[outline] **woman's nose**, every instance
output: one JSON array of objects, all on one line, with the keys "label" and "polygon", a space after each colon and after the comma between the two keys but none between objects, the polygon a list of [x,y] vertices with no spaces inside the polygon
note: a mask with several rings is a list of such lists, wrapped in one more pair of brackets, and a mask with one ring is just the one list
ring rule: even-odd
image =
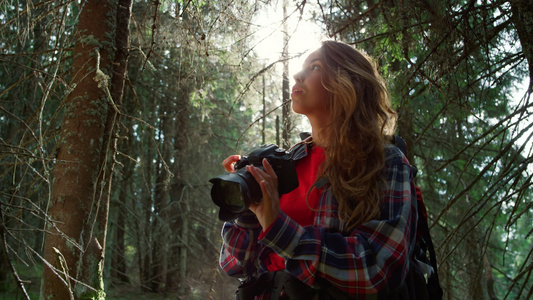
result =
[{"label": "woman's nose", "polygon": [[293,75],[293,77],[296,82],[300,82],[304,80],[303,72],[301,71]]}]

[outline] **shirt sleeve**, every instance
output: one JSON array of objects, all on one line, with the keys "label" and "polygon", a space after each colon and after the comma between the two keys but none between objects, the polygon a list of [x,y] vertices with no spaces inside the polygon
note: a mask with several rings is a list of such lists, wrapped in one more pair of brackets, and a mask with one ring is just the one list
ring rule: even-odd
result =
[{"label": "shirt sleeve", "polygon": [[258,248],[257,239],[262,229],[255,215],[251,212],[247,212],[232,222],[228,222],[224,223],[222,230],[223,245],[221,249],[221,253],[219,261],[221,267],[228,275],[238,277],[244,277],[253,272],[253,265],[257,257]]},{"label": "shirt sleeve", "polygon": [[393,289],[402,283],[408,271],[410,258],[413,250],[417,219],[416,208],[416,193],[413,180],[414,175],[407,160],[396,147],[391,151],[387,151],[386,181],[381,218],[358,226],[348,234],[343,234],[329,231],[325,228],[309,226],[303,228],[282,212],[260,242],[273,250],[286,260],[286,267],[289,272],[310,286],[320,282],[317,278],[325,279],[336,287],[351,294],[375,294],[379,291]]}]

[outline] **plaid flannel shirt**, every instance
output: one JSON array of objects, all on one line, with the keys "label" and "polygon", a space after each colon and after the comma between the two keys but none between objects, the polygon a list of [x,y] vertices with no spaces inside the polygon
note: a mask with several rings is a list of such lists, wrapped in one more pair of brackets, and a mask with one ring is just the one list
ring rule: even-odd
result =
[{"label": "plaid flannel shirt", "polygon": [[[409,269],[416,236],[417,212],[416,191],[413,180],[415,172],[402,152],[394,145],[387,145],[385,150],[386,160],[385,173],[387,183],[380,218],[360,225],[349,232],[344,232],[343,223],[338,216],[338,204],[328,187],[320,198],[319,209],[315,216],[313,226],[303,227],[281,212],[271,227],[261,240],[257,239],[263,229],[252,212],[245,213],[234,221],[225,223],[222,230],[224,244],[221,249],[220,264],[224,271],[231,276],[242,277],[257,276],[268,271],[263,262],[269,251],[274,251],[285,259],[286,270],[309,286],[317,285],[324,279],[339,289],[358,299],[367,299],[374,298],[378,291],[394,290],[403,283]],[[296,161],[307,155],[307,147],[300,147],[292,157]],[[262,295],[257,299],[270,299],[269,295]]]}]

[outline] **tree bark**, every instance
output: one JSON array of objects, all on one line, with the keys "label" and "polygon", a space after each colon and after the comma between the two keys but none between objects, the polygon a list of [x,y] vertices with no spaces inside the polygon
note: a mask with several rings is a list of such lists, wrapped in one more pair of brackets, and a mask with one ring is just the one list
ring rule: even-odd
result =
[{"label": "tree bark", "polygon": [[172,175],[168,165],[170,162],[172,154],[172,140],[175,135],[173,118],[169,115],[170,109],[164,103],[163,106],[163,111],[161,116],[160,135],[159,141],[162,141],[161,152],[162,157],[158,158],[156,182],[154,189],[154,200],[152,232],[153,239],[151,244],[152,250],[152,259],[150,288],[152,292],[159,292],[161,288],[166,281],[167,261],[168,245],[170,235],[168,231],[169,187]]},{"label": "tree bark", "polygon": [[176,100],[178,109],[174,109],[172,117],[176,121],[172,123],[172,131],[169,130],[169,135],[174,141],[172,144],[172,157],[174,161],[171,165],[171,169],[174,176],[170,187],[169,210],[171,215],[167,218],[170,231],[169,241],[170,241],[168,250],[173,255],[169,255],[167,263],[166,286],[166,290],[170,292],[178,291],[181,295],[185,290],[185,274],[187,271],[187,266],[188,236],[189,238],[188,226],[190,215],[188,212],[188,197],[184,194],[187,184],[187,176],[188,172],[184,169],[186,164],[188,148],[189,133],[194,129],[190,128],[189,119],[182,117],[191,115],[190,107],[190,90],[186,88],[184,89],[179,89]]},{"label": "tree bark", "polygon": [[[117,20],[110,13],[115,9],[107,0],[82,1],[78,27],[75,34],[79,39],[75,42],[71,85],[73,89],[66,101],[66,110],[58,143],[57,160],[53,173],[52,189],[44,253],[45,262],[40,299],[101,299],[105,297],[103,282],[103,271],[109,202],[109,196],[116,144],[115,128],[123,89],[127,58],[127,50],[129,38],[129,21],[131,5],[120,1]],[[111,62],[110,56],[114,45],[118,50],[114,53],[117,61]],[[112,40],[112,31],[118,26],[116,40]],[[124,31],[125,23],[128,29]]]},{"label": "tree bark", "polygon": [[[139,272],[142,291],[150,291],[151,285],[151,267],[152,263],[151,254],[151,245],[154,238],[152,233],[154,225],[152,221],[152,207],[154,206],[153,197],[153,192],[154,186],[152,178],[152,174],[157,172],[156,164],[153,162],[155,150],[148,138],[147,144],[149,145],[145,151],[143,151],[142,162],[145,180],[144,187],[142,194],[142,205],[140,215],[143,216],[143,223],[134,223],[138,228],[139,235],[138,242],[139,268]],[[149,120],[148,121],[149,124],[154,124],[158,114],[157,104],[158,100],[155,93],[149,107],[145,107],[144,110],[151,112],[148,116]]]},{"label": "tree bark", "polygon": [[[511,2],[512,17],[511,19],[514,24],[518,34],[522,47],[522,51],[528,62],[530,78],[533,78],[533,2],[530,0],[512,0]],[[533,83],[532,83],[530,79],[529,88],[531,91]]]},{"label": "tree bark", "polygon": [[291,102],[289,88],[289,70],[288,51],[289,37],[287,21],[287,10],[288,2],[285,0],[283,4],[284,24],[283,22],[284,33],[282,57],[284,60],[283,64],[282,87],[282,99],[283,103],[282,108],[282,122],[283,126],[282,135],[282,144],[285,149],[289,149],[291,144],[290,140],[291,138]]},{"label": "tree bark", "polygon": [[[131,159],[127,158],[122,162],[123,168],[120,176],[119,176],[120,188],[118,199],[115,203],[114,207],[116,211],[116,225],[112,255],[112,272],[111,276],[113,281],[120,284],[129,282],[129,277],[127,273],[125,256],[126,248],[126,242],[125,238],[126,234],[126,228],[127,208],[129,204],[128,199],[130,194],[129,191],[133,189],[131,181],[132,182],[135,164]],[[120,152],[124,153],[133,153],[133,142],[134,137],[131,130],[131,124],[126,128],[130,128],[130,131],[125,142],[121,144]]]}]

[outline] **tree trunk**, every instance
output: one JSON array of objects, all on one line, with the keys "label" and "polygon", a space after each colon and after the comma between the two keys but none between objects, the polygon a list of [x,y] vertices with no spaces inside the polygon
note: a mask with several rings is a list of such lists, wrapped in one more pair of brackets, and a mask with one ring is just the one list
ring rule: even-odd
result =
[{"label": "tree trunk", "polygon": [[[142,152],[142,163],[144,172],[143,177],[145,181],[141,198],[142,206],[139,213],[141,217],[142,222],[133,224],[137,227],[139,234],[137,239],[138,243],[139,273],[142,291],[149,291],[150,289],[151,244],[153,239],[152,234],[152,209],[153,205],[152,196],[153,185],[152,178],[152,174],[154,171],[154,157],[155,147],[151,146],[152,141],[148,138],[146,142],[148,146],[146,150]],[[154,124],[158,110],[157,109],[157,99],[155,95],[154,96],[150,107],[145,107],[144,110],[152,113],[149,116],[148,124]]]},{"label": "tree trunk", "polygon": [[[511,0],[512,19],[518,34],[522,47],[522,51],[528,62],[530,78],[533,78],[533,1],[529,0]],[[531,89],[533,84],[530,79],[529,89]]]},{"label": "tree trunk", "polygon": [[168,250],[170,254],[167,263],[166,290],[172,293],[177,291],[180,295],[186,294],[185,285],[186,281],[185,275],[187,271],[187,257],[189,233],[189,212],[186,193],[186,182],[179,178],[171,185],[171,196],[172,202],[170,206],[171,217],[169,219],[169,224],[172,235],[170,239],[170,246]]},{"label": "tree trunk", "polygon": [[[127,204],[122,200],[125,200],[125,197],[121,196],[118,204],[116,207],[118,208],[117,212],[116,223],[115,236],[115,240],[112,259],[112,280],[118,284],[127,283],[130,281],[126,272],[125,247],[125,215],[123,207]],[[123,195],[125,191],[120,191],[121,195]],[[122,189],[125,190],[127,186]]]},{"label": "tree trunk", "polygon": [[266,144],[266,102],[265,85],[266,87],[265,81],[265,77],[263,73],[262,78],[262,106],[263,104],[262,111],[262,129],[261,133],[262,137],[262,143],[263,145]]},{"label": "tree trunk", "polygon": [[[124,165],[120,178],[120,189],[118,199],[113,207],[116,209],[116,225],[114,240],[114,246],[112,258],[112,272],[111,276],[113,281],[119,284],[128,283],[129,279],[126,268],[126,261],[125,257],[126,247],[125,239],[126,229],[126,207],[128,207],[128,202],[129,190],[132,189],[131,182],[134,171],[135,163],[127,157],[122,164]],[[130,130],[126,142],[122,144],[121,151],[123,153],[134,153],[132,142],[134,137]],[[127,127],[131,129],[131,125]]]},{"label": "tree trunk", "polygon": [[[115,155],[117,148],[117,137],[118,133],[115,124],[118,123],[118,108],[121,104],[123,96],[126,70],[129,55],[130,23],[132,0],[119,0],[117,8],[116,20],[115,57],[113,68],[111,85],[110,90],[111,99],[113,99],[112,108],[108,111],[108,115],[106,123],[106,128],[104,141],[109,141],[107,147],[111,147],[110,155],[108,160],[103,162],[107,164],[109,172],[102,172],[101,182],[105,182],[105,187],[100,199],[108,203],[110,198],[112,173],[115,162]],[[124,209],[119,209],[118,213],[116,234],[119,253],[117,264],[117,271],[120,281],[127,282],[127,277],[125,272],[124,245],[124,233],[125,229],[124,218]],[[122,184],[120,193],[119,206],[125,205],[125,188],[126,184]],[[123,180],[128,180],[131,175],[133,167],[131,161],[127,161],[129,169],[124,171],[125,177]],[[106,213],[103,210],[99,216],[100,224],[106,224],[108,218]]]},{"label": "tree trunk", "polygon": [[[75,34],[78,38],[74,48],[72,71],[73,76],[71,84],[73,88],[66,101],[66,110],[58,143],[57,160],[53,173],[52,189],[45,243],[44,256],[46,260],[41,287],[41,299],[103,299],[105,296],[103,284],[103,270],[111,178],[116,147],[115,128],[122,95],[127,58],[127,50],[129,38],[129,22],[131,2],[120,0],[115,20],[110,13],[114,9],[107,1],[95,0],[93,1],[82,1],[78,27]],[[110,40],[113,25],[118,28],[115,41]],[[113,44],[116,48],[114,64],[110,59]],[[124,26],[128,27],[126,32]]]},{"label": "tree trunk", "polygon": [[[121,156],[124,158],[122,162],[123,167],[121,172],[117,176],[120,188],[118,199],[115,204],[116,227],[115,231],[114,248],[112,251],[112,272],[111,277],[113,282],[120,284],[129,282],[129,277],[127,271],[125,255],[126,247],[126,239],[125,241],[127,223],[126,222],[128,214],[126,207],[136,207],[136,201],[127,201],[131,196],[130,191],[134,191],[133,176],[136,164],[131,157]],[[122,119],[121,123],[127,130],[127,134],[119,148],[121,153],[127,153],[134,158],[141,154],[136,151],[134,140],[135,142],[134,129],[130,118]],[[135,110],[134,105],[134,101],[129,101],[124,104],[122,110],[127,114],[131,114]],[[134,230],[139,233],[138,228],[132,224],[129,230]],[[137,224],[140,222],[133,222],[131,223]],[[125,97],[130,96],[127,93]]]},{"label": "tree trunk", "polygon": [[170,196],[168,224],[170,229],[169,246],[168,250],[170,254],[167,263],[166,290],[172,292],[177,291],[181,294],[185,293],[185,276],[187,269],[187,258],[189,230],[188,227],[190,215],[188,212],[188,197],[186,197],[185,191],[187,184],[187,174],[191,173],[185,171],[189,141],[188,135],[195,129],[191,128],[190,119],[183,117],[192,114],[189,108],[190,102],[190,91],[186,88],[178,90],[177,103],[177,109],[174,109],[172,117],[176,121],[172,123],[172,129],[168,134],[174,141],[172,144],[172,155],[174,162],[171,166],[174,177],[170,186]]},{"label": "tree trunk", "polygon": [[188,212],[190,211],[188,206],[186,200],[182,207],[183,214],[182,223],[182,228],[181,233],[182,245],[180,251],[180,262],[179,267],[180,265],[179,273],[180,289],[180,293],[185,293],[185,286],[187,271],[188,251],[189,247],[189,238],[190,234],[189,225],[189,216]]},{"label": "tree trunk", "polygon": [[287,10],[288,2],[284,0],[283,4],[284,24],[283,22],[284,33],[282,57],[284,60],[283,64],[282,87],[282,99],[283,103],[282,108],[282,120],[283,124],[282,137],[282,144],[285,149],[289,149],[291,143],[290,139],[291,135],[291,102],[289,88],[289,69],[288,52],[289,36],[287,22]]},{"label": "tree trunk", "polygon": [[[161,197],[160,192],[161,188],[160,186],[162,167],[161,169],[162,162],[162,158],[158,155],[155,165],[155,174],[157,174],[154,186],[153,195],[153,213],[151,209],[149,212],[152,216],[151,225],[149,229],[151,232],[151,239],[149,247],[150,251],[149,280],[149,291],[154,292],[154,293],[159,291],[159,285],[161,278],[161,257],[159,256],[161,253],[161,241],[162,239],[160,235],[163,225],[160,219],[160,214],[162,210]],[[159,129],[160,134],[162,131],[162,125]],[[161,133],[158,138],[159,142],[161,139]]]},{"label": "tree trunk", "polygon": [[492,267],[488,257],[486,253],[483,256],[483,260],[484,268],[486,283],[487,287],[488,299],[492,300],[496,300],[497,299],[494,287],[494,283],[495,283],[494,279],[492,275]]}]

